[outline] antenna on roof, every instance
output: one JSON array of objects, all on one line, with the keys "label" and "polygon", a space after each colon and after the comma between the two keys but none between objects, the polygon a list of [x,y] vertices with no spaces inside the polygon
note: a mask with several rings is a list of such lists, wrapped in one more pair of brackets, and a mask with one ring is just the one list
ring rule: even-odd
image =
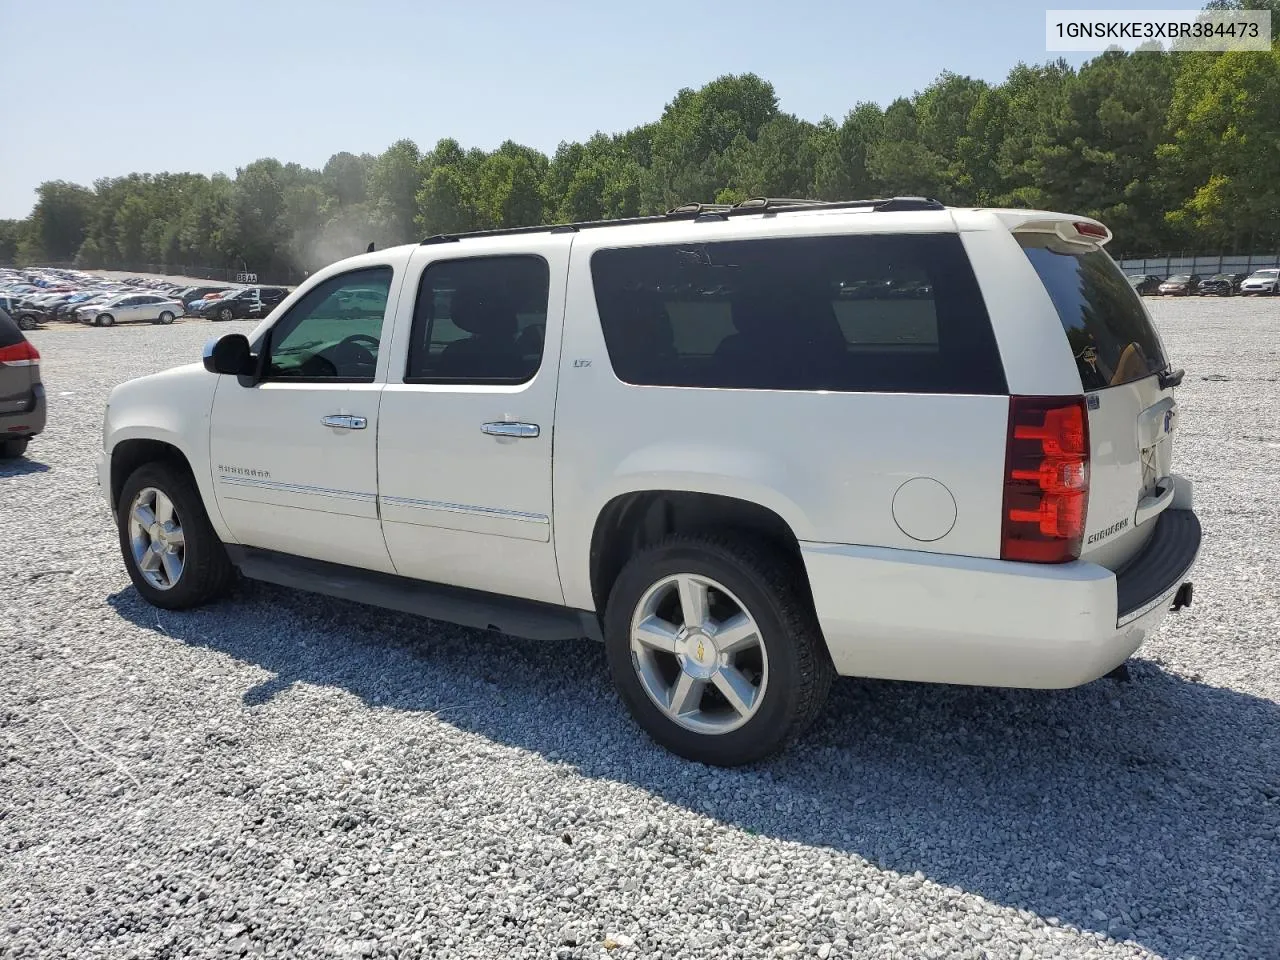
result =
[{"label": "antenna on roof", "polygon": [[374,252],[375,248],[375,243],[371,241],[368,245],[366,251],[368,253]]}]

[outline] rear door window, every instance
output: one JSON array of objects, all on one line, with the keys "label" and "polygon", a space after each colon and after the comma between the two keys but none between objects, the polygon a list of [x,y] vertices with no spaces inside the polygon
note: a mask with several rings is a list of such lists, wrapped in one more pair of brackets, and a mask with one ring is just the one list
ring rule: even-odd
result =
[{"label": "rear door window", "polygon": [[803,237],[683,244],[599,250],[590,259],[595,295],[610,359],[617,377],[632,384],[744,389],[1007,394],[1006,381],[984,302],[957,234],[929,235]]},{"label": "rear door window", "polygon": [[1147,316],[1140,299],[1114,260],[1102,249],[1074,253],[1050,235],[1028,234],[1017,237],[1019,242],[1054,303],[1076,361],[1084,391],[1093,391],[1143,379],[1166,368],[1166,360],[1158,334]]}]

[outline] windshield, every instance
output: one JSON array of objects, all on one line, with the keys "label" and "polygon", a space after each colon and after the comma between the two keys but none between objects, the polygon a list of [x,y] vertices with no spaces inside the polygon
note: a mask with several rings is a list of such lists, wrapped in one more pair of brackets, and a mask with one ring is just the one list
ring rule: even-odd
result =
[{"label": "windshield", "polygon": [[1263,269],[1255,272],[1250,279],[1274,279],[1280,276],[1280,269]]},{"label": "windshield", "polygon": [[1102,249],[1078,252],[1064,248],[1052,235],[1030,234],[1017,238],[1053,301],[1075,357],[1084,390],[1091,391],[1135,381],[1161,371],[1166,365],[1162,345],[1139,297],[1110,256]]}]

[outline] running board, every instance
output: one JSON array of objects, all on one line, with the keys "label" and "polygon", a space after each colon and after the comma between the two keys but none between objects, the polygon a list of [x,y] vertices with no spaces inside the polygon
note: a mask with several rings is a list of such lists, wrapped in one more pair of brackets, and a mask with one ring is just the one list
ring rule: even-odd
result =
[{"label": "running board", "polygon": [[603,639],[597,616],[591,612],[434,583],[239,545],[226,545],[228,556],[244,577],[291,588],[483,630],[536,640]]}]

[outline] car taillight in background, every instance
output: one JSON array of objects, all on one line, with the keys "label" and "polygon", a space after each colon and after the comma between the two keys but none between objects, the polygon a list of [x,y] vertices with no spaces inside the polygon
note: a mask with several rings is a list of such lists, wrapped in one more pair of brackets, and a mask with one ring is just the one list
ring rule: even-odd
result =
[{"label": "car taillight in background", "polygon": [[0,348],[0,365],[9,366],[30,366],[37,365],[40,359],[40,355],[36,348],[28,341],[23,340],[18,343]]},{"label": "car taillight in background", "polygon": [[1079,558],[1085,525],[1089,480],[1089,444],[1087,412],[1083,398],[1012,396],[1010,406],[1004,484],[1001,556],[1004,560],[1049,563],[1067,562]]}]

